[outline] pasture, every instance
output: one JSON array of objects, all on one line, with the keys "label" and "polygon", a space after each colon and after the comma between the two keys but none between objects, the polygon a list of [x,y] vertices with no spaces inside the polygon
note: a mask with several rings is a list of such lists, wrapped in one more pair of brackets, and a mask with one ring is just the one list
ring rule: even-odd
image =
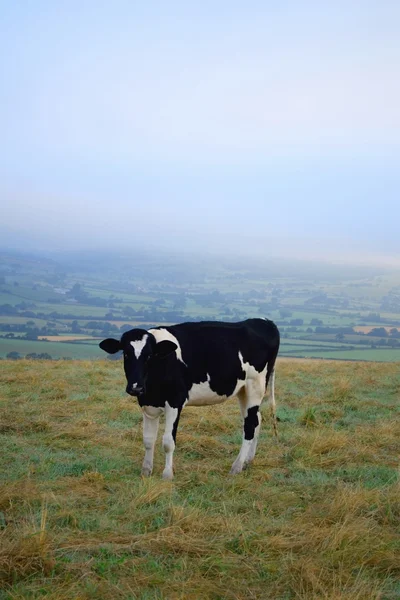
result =
[{"label": "pasture", "polygon": [[257,457],[251,468],[234,478],[227,474],[241,442],[239,410],[235,402],[207,408],[186,408],[182,414],[175,456],[175,481],[161,481],[163,457],[160,440],[157,445],[154,475],[146,480],[139,477],[142,459],[141,414],[134,400],[124,394],[125,383],[121,364],[103,360],[87,362],[1,361],[0,418],[1,455],[0,460],[0,598],[10,600],[44,599],[49,600],[258,599],[395,600],[400,597],[400,494],[399,471],[400,439],[400,364],[352,363],[284,360],[278,362],[276,384],[280,440],[276,444],[266,407]]}]

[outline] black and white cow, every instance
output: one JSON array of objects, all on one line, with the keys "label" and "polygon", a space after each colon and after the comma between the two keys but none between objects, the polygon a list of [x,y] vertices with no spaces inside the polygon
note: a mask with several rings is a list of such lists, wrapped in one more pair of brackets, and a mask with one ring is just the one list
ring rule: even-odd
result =
[{"label": "black and white cow", "polygon": [[109,338],[100,343],[100,348],[110,354],[123,350],[125,375],[127,380],[126,393],[137,397],[143,412],[143,434],[145,454],[141,473],[146,476],[152,474],[154,449],[158,430],[160,414],[165,413],[165,432],[163,436],[163,443],[166,459],[163,477],[170,480],[173,476],[173,457],[180,414],[184,406],[201,406],[221,403],[234,396],[238,398],[243,419],[243,440],[239,454],[232,466],[231,474],[239,473],[254,458],[261,424],[260,407],[270,379],[270,404],[276,433],[275,401],[274,396],[274,368],[280,341],[279,331],[273,321],[262,319],[250,319],[237,323],[210,322],[184,323],[172,326],[148,329],[133,329],[124,333],[120,341]]}]

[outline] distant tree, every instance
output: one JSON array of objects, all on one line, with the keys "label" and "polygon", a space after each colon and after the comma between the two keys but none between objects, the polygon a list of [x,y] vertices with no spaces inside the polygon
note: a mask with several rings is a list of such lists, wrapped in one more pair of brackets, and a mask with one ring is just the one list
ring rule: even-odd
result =
[{"label": "distant tree", "polygon": [[21,313],[21,317],[22,316],[30,318],[35,318],[36,316],[37,315],[33,312],[28,310]]},{"label": "distant tree", "polygon": [[71,324],[71,333],[75,333],[77,334],[82,332],[82,329],[80,328],[78,323],[77,320],[73,320]]},{"label": "distant tree", "polygon": [[338,341],[342,341],[346,338],[345,337],[343,333],[338,333],[335,335],[335,339]]},{"label": "distant tree", "polygon": [[279,313],[282,318],[288,318],[292,316],[292,311],[286,308],[281,308],[280,310],[279,308]]},{"label": "distant tree", "polygon": [[81,284],[77,283],[75,283],[72,287],[70,291],[72,295],[77,296],[75,295],[79,295],[82,291],[82,287]]},{"label": "distant tree", "polygon": [[21,356],[19,352],[13,351],[11,352],[9,352],[6,356],[7,359],[12,360],[17,360],[21,358]]},{"label": "distant tree", "polygon": [[310,325],[315,326],[321,326],[323,325],[323,321],[321,319],[317,318],[312,318],[310,322]]},{"label": "distant tree", "polygon": [[389,333],[391,338],[400,338],[400,331],[396,328],[392,328]]},{"label": "distant tree", "polygon": [[7,315],[15,315],[18,313],[17,309],[9,304],[4,304],[0,306],[0,314]]},{"label": "distant tree", "polygon": [[38,334],[34,331],[29,331],[25,334],[24,339],[25,339],[33,341],[38,339]]},{"label": "distant tree", "polygon": [[370,322],[380,322],[381,320],[381,315],[378,313],[374,313],[370,312],[365,318],[364,316],[364,320]]},{"label": "distant tree", "polygon": [[368,336],[377,337],[388,337],[389,334],[388,334],[386,329],[383,327],[377,327],[379,328],[374,328],[369,332],[367,334]]}]

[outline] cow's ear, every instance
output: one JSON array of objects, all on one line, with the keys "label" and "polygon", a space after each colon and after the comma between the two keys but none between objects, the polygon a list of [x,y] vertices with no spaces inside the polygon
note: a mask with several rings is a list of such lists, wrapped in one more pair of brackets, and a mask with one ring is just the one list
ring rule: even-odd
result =
[{"label": "cow's ear", "polygon": [[164,358],[173,353],[178,347],[174,342],[168,340],[164,340],[156,344],[155,349],[153,355],[160,358]]},{"label": "cow's ear", "polygon": [[121,350],[121,348],[120,341],[112,338],[107,338],[100,343],[99,346],[101,349],[109,354],[114,354]]}]

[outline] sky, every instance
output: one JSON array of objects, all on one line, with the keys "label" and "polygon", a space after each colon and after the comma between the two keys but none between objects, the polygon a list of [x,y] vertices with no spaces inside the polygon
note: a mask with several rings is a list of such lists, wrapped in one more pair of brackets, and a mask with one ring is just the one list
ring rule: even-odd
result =
[{"label": "sky", "polygon": [[3,206],[0,233],[4,244],[58,249],[161,247],[178,250],[221,251],[247,254],[370,259],[400,257],[400,4],[397,0],[275,1],[203,1],[198,3],[178,1],[46,1],[0,2],[0,198]]}]

